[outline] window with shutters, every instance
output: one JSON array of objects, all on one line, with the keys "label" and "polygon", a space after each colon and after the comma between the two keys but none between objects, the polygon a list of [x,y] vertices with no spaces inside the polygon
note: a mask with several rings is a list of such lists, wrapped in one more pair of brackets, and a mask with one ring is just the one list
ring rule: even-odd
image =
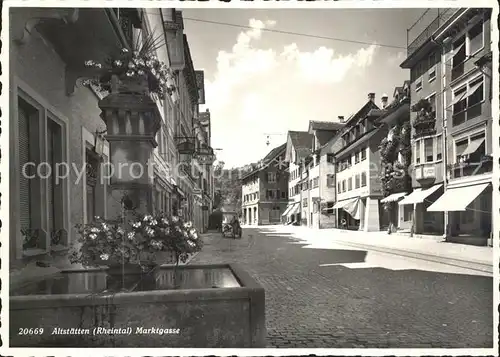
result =
[{"label": "window with shutters", "polygon": [[48,111],[19,89],[19,96],[17,100],[17,161],[14,165],[19,168],[17,172],[18,196],[18,220],[19,228],[15,230],[21,234],[14,244],[18,247],[22,247],[23,251],[37,249],[45,251],[52,246],[67,244],[67,232],[66,221],[67,213],[64,208],[67,184],[66,172],[60,164],[64,162],[65,156],[64,124],[58,120]]},{"label": "window with shutters", "polygon": [[33,196],[36,183],[37,185],[38,178],[34,175],[36,171],[30,163],[36,163],[33,153],[34,145],[36,143],[35,138],[38,134],[37,130],[38,126],[38,111],[20,98],[18,104],[18,141],[20,177],[19,180],[19,210],[20,228],[23,230],[36,229],[41,227],[36,227],[37,223],[33,221],[34,213],[34,205]]},{"label": "window with shutters", "polygon": [[60,220],[64,216],[63,207],[63,197],[62,184],[60,184],[59,179],[61,172],[57,173],[60,164],[63,160],[62,154],[63,150],[62,133],[62,128],[58,123],[47,117],[47,162],[51,169],[51,175],[47,178],[48,184],[47,186],[48,190],[47,196],[48,202],[48,232],[56,239],[51,242],[57,245],[61,242],[56,237],[58,230],[64,228],[64,223]]},{"label": "window with shutters", "polygon": [[98,171],[99,167],[98,162],[94,155],[91,151],[87,149],[86,154],[86,210],[87,222],[92,222],[97,214],[96,213],[96,190],[98,179]]}]

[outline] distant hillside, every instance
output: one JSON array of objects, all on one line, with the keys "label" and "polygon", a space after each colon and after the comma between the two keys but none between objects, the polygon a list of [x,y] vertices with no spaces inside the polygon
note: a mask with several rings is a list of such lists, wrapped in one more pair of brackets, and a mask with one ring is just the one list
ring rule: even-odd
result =
[{"label": "distant hillside", "polygon": [[228,169],[224,169],[224,163],[222,162],[215,167],[214,174],[215,187],[214,208],[220,208],[224,206],[231,206],[236,207],[239,212],[241,209],[242,187],[241,178],[247,173],[253,170],[258,165],[254,164],[250,164],[235,168]]}]

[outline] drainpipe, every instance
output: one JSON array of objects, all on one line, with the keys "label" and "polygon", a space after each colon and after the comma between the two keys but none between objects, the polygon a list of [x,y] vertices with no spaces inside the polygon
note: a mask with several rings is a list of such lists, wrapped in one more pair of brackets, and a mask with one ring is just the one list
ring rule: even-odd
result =
[{"label": "drainpipe", "polygon": [[[440,101],[442,106],[442,118],[443,122],[442,139],[443,167],[443,184],[444,194],[447,190],[448,180],[448,175],[447,171],[448,161],[447,138],[447,122],[446,99],[446,52],[444,47],[442,43],[437,42],[434,38],[431,38],[431,41],[437,45],[438,45],[441,51],[441,89],[442,100]],[[448,241],[449,224],[449,220],[448,211],[444,211],[444,215],[443,240]]]}]

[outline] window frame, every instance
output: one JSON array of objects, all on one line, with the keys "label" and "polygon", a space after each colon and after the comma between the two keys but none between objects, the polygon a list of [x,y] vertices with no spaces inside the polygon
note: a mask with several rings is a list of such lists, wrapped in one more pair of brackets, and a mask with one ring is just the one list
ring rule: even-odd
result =
[{"label": "window frame", "polygon": [[[433,65],[427,72],[427,77],[428,83],[431,83],[435,81],[437,76],[437,65]],[[435,75],[431,76],[432,72]]]},{"label": "window frame", "polygon": [[[40,236],[39,245],[33,248],[23,249],[23,235],[21,234],[20,219],[19,215],[10,216],[11,232],[15,232],[9,242],[13,248],[15,259],[21,259],[27,256],[34,256],[47,253],[54,250],[59,250],[58,246],[68,247],[72,242],[72,233],[70,217],[70,189],[69,178],[61,178],[59,182],[61,199],[60,213],[62,216],[60,220],[60,226],[54,229],[64,229],[65,233],[60,244],[52,246],[51,234],[48,230],[49,226],[49,202],[48,195],[49,185],[47,179],[36,179],[33,189],[37,191],[37,197],[33,198],[37,219],[32,225],[31,229],[39,229],[46,237]],[[38,118],[36,128],[37,141],[34,148],[38,151],[35,158],[29,159],[39,163],[48,162],[49,149],[47,144],[49,119],[60,127],[60,142],[61,146],[60,163],[68,163],[69,157],[69,119],[55,109],[40,95],[18,77],[14,76],[11,84],[12,92],[11,112],[16,118],[19,114],[19,101],[21,100],[34,109]],[[17,166],[20,160],[19,141],[19,130],[18,125],[11,125],[10,131],[12,139],[16,144],[11,147],[12,157],[11,165]],[[19,193],[19,181],[21,173],[20,168],[11,171],[11,181],[8,190]],[[11,194],[10,207],[19,212],[20,199],[19,194]]]},{"label": "window frame", "polygon": [[471,142],[471,138],[478,137],[476,136],[482,135],[484,136],[484,140],[485,150],[486,151],[487,146],[488,142],[487,129],[484,125],[476,130],[471,131],[467,132],[462,135],[458,135],[452,139],[453,143],[453,163],[458,165],[459,161],[457,153],[457,142],[465,141],[466,139],[467,143],[466,149]]},{"label": "window frame", "polygon": [[[367,187],[368,183],[367,180],[368,182],[368,176],[365,171],[360,174],[361,178],[361,186],[359,187]],[[364,179],[364,185],[363,182],[363,177]]]},{"label": "window frame", "polygon": [[[451,101],[453,102],[457,96],[457,92],[463,93],[462,92],[463,89],[466,93],[470,90],[471,86],[477,83],[482,82],[482,99],[478,102],[472,105],[469,105],[469,98],[473,95],[468,95],[458,102],[452,105],[451,112],[451,123],[453,127],[463,124],[472,119],[477,118],[477,116],[469,119],[467,114],[470,109],[477,106],[481,106],[485,103],[487,95],[486,88],[486,77],[483,73],[479,73],[479,74],[471,78],[469,78],[455,85],[451,89],[451,94],[452,96]],[[455,121],[454,118],[464,112],[464,121],[461,123],[455,125]],[[459,111],[455,111],[457,104],[464,102],[465,100],[465,104],[463,109]]]},{"label": "window frame", "polygon": [[360,150],[361,156],[361,160],[359,161],[363,161],[367,159],[367,147],[365,147]]}]

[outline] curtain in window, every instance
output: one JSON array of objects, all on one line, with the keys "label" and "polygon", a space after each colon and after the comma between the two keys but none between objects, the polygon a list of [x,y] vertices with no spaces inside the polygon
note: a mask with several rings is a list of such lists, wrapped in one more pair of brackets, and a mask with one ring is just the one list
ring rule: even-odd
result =
[{"label": "curtain in window", "polygon": [[23,166],[30,162],[30,140],[29,129],[30,131],[29,115],[25,108],[19,105],[18,110],[19,144],[19,159],[20,171],[19,194],[20,213],[19,211],[21,229],[37,228],[35,227],[31,227],[31,197],[30,192],[31,180],[25,176],[30,174],[28,167],[24,169],[24,175],[23,172]]}]

